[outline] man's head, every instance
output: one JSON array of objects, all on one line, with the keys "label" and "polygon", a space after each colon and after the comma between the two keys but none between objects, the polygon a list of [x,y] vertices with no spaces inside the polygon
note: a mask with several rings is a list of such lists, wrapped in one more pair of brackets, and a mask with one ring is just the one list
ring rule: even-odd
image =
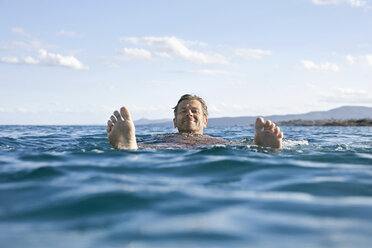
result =
[{"label": "man's head", "polygon": [[174,127],[176,127],[180,133],[188,133],[203,134],[203,130],[206,126],[208,121],[208,112],[206,104],[203,99],[195,95],[186,94],[181,97],[178,102],[176,106],[173,108],[175,117],[173,121],[174,121]]}]

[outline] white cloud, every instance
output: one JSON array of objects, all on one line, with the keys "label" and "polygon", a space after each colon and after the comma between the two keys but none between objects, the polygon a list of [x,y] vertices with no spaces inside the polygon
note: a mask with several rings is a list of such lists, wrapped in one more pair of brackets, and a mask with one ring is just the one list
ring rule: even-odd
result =
[{"label": "white cloud", "polygon": [[39,49],[43,46],[42,41],[38,40],[32,40],[28,41],[14,41],[8,44],[5,44],[0,47],[0,49],[5,50],[10,50],[25,49],[30,50]]},{"label": "white cloud", "polygon": [[370,66],[372,67],[372,54],[369,54],[365,55],[357,56],[347,55],[346,57],[347,61],[351,64],[356,64],[356,63],[365,65]]},{"label": "white cloud", "polygon": [[370,66],[372,66],[372,53],[371,55],[367,55],[360,57],[366,62],[368,62],[366,63]]},{"label": "white cloud", "polygon": [[70,37],[75,35],[75,32],[69,31],[61,30],[55,33],[57,34],[55,35],[60,36],[70,36]]},{"label": "white cloud", "polygon": [[196,46],[207,47],[208,45],[207,43],[198,41],[184,41],[186,46]]},{"label": "white cloud", "polygon": [[172,58],[171,57],[171,55],[165,52],[155,52],[154,54],[160,57]]},{"label": "white cloud", "polygon": [[139,45],[146,46],[152,49],[155,55],[159,55],[159,54],[163,57],[176,57],[181,58],[187,61],[198,64],[228,64],[227,59],[223,56],[219,54],[215,54],[211,55],[196,51],[189,48],[188,46],[192,44],[196,44],[205,46],[208,44],[194,41],[186,41],[179,39],[175,37],[145,37],[141,38],[133,37],[126,37],[121,39],[120,41],[129,42],[135,45]]},{"label": "white cloud", "polygon": [[361,43],[356,45],[358,46],[356,47],[361,48],[370,48],[372,45],[371,43]]},{"label": "white cloud", "polygon": [[308,83],[310,84],[306,84],[305,87],[309,89],[315,89],[316,87],[316,85],[312,84]]},{"label": "white cloud", "polygon": [[312,0],[313,3],[317,5],[323,5],[334,4],[338,4],[342,2],[342,0]]},{"label": "white cloud", "polygon": [[123,37],[125,38],[121,38],[120,41],[124,42],[128,42],[136,45],[140,45],[139,44],[140,39],[136,37]]},{"label": "white cloud", "polygon": [[29,110],[23,107],[17,107],[16,110],[22,113],[27,113],[28,111]]},{"label": "white cloud", "polygon": [[356,7],[368,7],[368,5],[366,1],[360,0],[349,0],[347,1],[351,6]]},{"label": "white cloud", "polygon": [[267,56],[271,55],[271,51],[267,50],[253,49],[235,49],[234,53],[235,55],[247,58],[251,58],[260,59],[264,56]]},{"label": "white cloud", "polygon": [[245,81],[237,81],[233,80],[229,80],[224,82],[231,86],[237,87],[249,85],[249,82]]},{"label": "white cloud", "polygon": [[24,61],[26,64],[35,64],[33,65],[39,64],[39,61],[36,59],[33,58],[29,56],[25,58]]},{"label": "white cloud", "polygon": [[88,67],[82,64],[79,60],[72,56],[63,56],[59,54],[48,53],[46,50],[41,50],[39,51],[39,55],[38,57],[39,63],[46,65],[57,66],[67,67],[75,69],[89,69]]},{"label": "white cloud", "polygon": [[371,104],[372,102],[372,95],[367,91],[362,89],[344,88],[334,88],[332,89],[331,89],[326,92],[319,94],[322,96],[322,100],[328,102],[334,102],[344,104]]},{"label": "white cloud", "polygon": [[104,62],[108,67],[116,69],[120,68],[121,67],[117,64],[113,62],[106,59],[104,59]]},{"label": "white cloud", "polygon": [[215,70],[181,70],[177,71],[173,71],[173,72],[178,73],[193,74],[210,75],[237,75],[236,73],[227,71]]},{"label": "white cloud", "polygon": [[58,66],[76,69],[80,70],[83,69],[89,69],[88,67],[82,64],[79,60],[72,56],[63,56],[59,54],[50,53],[45,50],[41,49],[37,58],[33,58],[29,56],[25,58],[22,60],[15,57],[6,57],[0,58],[0,62],[4,63],[13,64],[24,64],[41,65],[54,66]]},{"label": "white cloud", "polygon": [[31,37],[31,35],[27,33],[24,29],[16,27],[12,27],[11,30],[12,32],[23,36],[30,37]]},{"label": "white cloud", "polygon": [[302,60],[301,62],[303,66],[306,70],[313,71],[325,71],[323,72],[330,71],[336,72],[340,71],[340,69],[338,65],[333,63],[327,62],[321,63],[323,64],[316,64],[312,61],[308,60]]},{"label": "white cloud", "polygon": [[120,55],[116,56],[100,56],[99,59],[103,60],[106,65],[111,68],[119,68],[120,66],[116,63],[114,62],[119,61],[129,61],[137,59],[143,59],[147,60],[152,59],[152,53],[147,50],[140,48],[124,48],[120,53]]},{"label": "white cloud", "polygon": [[367,94],[367,91],[359,89],[345,88],[335,88],[335,90],[343,94],[356,95],[363,95]]},{"label": "white cloud", "polygon": [[146,116],[146,118],[151,118],[160,119],[166,117],[164,116],[168,116],[168,118],[172,118],[173,111],[170,106],[162,105],[151,105],[153,104],[148,105],[144,105],[128,104],[127,106],[131,111],[132,117],[134,120],[138,119],[137,116]]},{"label": "white cloud", "polygon": [[122,52],[123,55],[126,55],[132,57],[143,59],[151,59],[152,57],[151,53],[148,51],[144,49],[134,48],[124,48],[124,50]]},{"label": "white cloud", "polygon": [[153,80],[149,80],[151,81],[147,81],[141,82],[146,85],[157,86],[171,86],[175,84],[175,82],[165,81]]},{"label": "white cloud", "polygon": [[108,84],[108,90],[110,91],[114,91],[116,87],[115,86],[110,84],[109,86]]},{"label": "white cloud", "polygon": [[0,113],[5,112],[10,112],[8,109],[0,107]]},{"label": "white cloud", "polygon": [[[229,113],[228,116],[241,116],[246,115],[244,116],[253,115],[255,114],[251,114],[257,111],[257,108],[251,105],[247,104],[235,103],[231,103],[219,102],[219,103],[212,104],[214,103],[209,104],[208,109],[211,117],[214,116],[212,117],[226,116],[226,113]],[[262,105],[259,110],[262,111]]]},{"label": "white cloud", "polygon": [[2,57],[1,59],[0,57],[0,62],[2,63],[11,64],[15,64],[19,63],[19,59],[15,57]]},{"label": "white cloud", "polygon": [[355,64],[356,60],[352,55],[347,55],[346,57],[347,61],[351,64]]},{"label": "white cloud", "polygon": [[353,7],[369,7],[367,1],[363,0],[311,0],[314,4],[319,5],[339,4],[345,3],[348,4]]}]

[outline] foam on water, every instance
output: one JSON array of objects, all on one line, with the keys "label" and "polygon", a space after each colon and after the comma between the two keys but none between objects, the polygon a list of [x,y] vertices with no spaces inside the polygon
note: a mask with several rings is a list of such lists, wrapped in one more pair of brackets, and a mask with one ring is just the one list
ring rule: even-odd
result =
[{"label": "foam on water", "polygon": [[291,147],[296,146],[304,146],[309,145],[309,142],[306,140],[290,140],[288,139],[286,140],[287,139],[283,140],[282,144],[283,148]]}]

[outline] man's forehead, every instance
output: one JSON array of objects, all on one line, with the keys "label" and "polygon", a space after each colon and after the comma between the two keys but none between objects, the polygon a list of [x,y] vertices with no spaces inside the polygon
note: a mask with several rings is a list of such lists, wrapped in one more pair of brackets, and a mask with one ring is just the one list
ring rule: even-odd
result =
[{"label": "man's forehead", "polygon": [[180,108],[189,107],[194,107],[199,108],[201,107],[201,103],[197,100],[184,100],[180,102],[179,106]]}]

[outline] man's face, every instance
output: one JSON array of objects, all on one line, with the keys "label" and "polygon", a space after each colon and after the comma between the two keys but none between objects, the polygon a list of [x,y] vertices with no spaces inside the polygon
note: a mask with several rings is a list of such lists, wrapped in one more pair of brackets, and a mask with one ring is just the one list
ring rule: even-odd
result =
[{"label": "man's face", "polygon": [[180,133],[186,133],[203,134],[203,129],[206,128],[207,123],[208,119],[204,117],[201,103],[197,100],[183,100],[179,104],[176,116],[174,119],[174,127],[176,127]]}]

